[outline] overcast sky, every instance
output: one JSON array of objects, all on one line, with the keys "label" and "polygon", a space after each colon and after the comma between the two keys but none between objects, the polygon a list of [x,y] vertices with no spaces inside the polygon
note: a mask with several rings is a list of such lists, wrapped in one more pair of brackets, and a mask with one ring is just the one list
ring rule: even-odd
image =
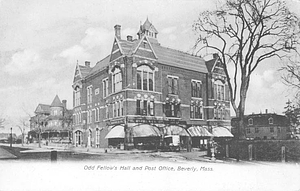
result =
[{"label": "overcast sky", "polygon": [[[135,37],[140,23],[145,21],[147,16],[159,32],[159,42],[164,46],[184,51],[191,52],[196,36],[192,30],[192,24],[197,18],[199,12],[214,7],[214,1],[198,0],[164,1],[136,0],[108,1],[44,0],[0,0],[0,115],[6,118],[6,129],[0,130],[5,132],[12,126],[18,135],[18,130],[15,126],[21,118],[25,117],[27,113],[33,114],[38,103],[50,104],[57,93],[61,99],[66,99],[68,108],[72,109],[72,84],[75,66],[77,61],[82,65],[86,59],[90,61],[92,66],[98,61],[110,53],[113,41],[114,32],[113,28],[116,23],[121,25],[123,38],[130,34]],[[250,87],[246,109],[246,113],[259,112],[267,109],[271,112],[281,113],[290,93],[280,80],[278,70],[280,63],[266,63],[257,69],[252,79]],[[295,0],[290,3],[293,10],[300,10],[299,1]]]}]

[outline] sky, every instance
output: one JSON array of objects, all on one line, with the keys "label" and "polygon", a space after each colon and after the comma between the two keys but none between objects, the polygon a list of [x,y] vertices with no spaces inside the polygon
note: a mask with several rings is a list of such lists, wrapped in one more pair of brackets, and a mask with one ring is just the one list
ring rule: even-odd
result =
[{"label": "sky", "polygon": [[[5,128],[0,129],[0,132],[7,132],[11,126],[16,134],[20,134],[17,126],[21,120],[27,119],[32,114],[39,103],[51,104],[56,94],[61,100],[66,99],[68,108],[72,109],[72,84],[76,62],[83,65],[86,60],[90,61],[92,66],[111,52],[114,35],[114,25],[121,24],[122,39],[131,34],[135,39],[140,24],[148,18],[159,32],[158,39],[161,45],[190,53],[197,37],[191,26],[201,11],[214,8],[216,1],[196,0],[125,0],[121,1],[113,0],[90,0],[86,1],[72,0],[0,0],[0,115],[6,119]],[[282,114],[285,103],[291,96],[291,91],[281,82],[279,73],[280,63],[268,62],[258,67],[251,82],[247,99],[246,114],[254,112],[258,113],[267,109],[271,112]],[[292,11],[300,10],[300,0],[290,0],[289,4]]]}]

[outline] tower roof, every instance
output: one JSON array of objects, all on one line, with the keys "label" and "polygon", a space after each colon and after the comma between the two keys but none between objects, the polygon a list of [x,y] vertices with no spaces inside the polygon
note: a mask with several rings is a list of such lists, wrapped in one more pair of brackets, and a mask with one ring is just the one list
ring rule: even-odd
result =
[{"label": "tower roof", "polygon": [[63,105],[58,96],[59,95],[56,95],[51,105],[51,107],[63,107]]},{"label": "tower roof", "polygon": [[140,33],[144,33],[145,31],[149,31],[153,32],[157,34],[158,32],[156,28],[154,26],[149,20],[148,18],[147,18],[143,25],[140,26],[140,30],[139,30],[138,34]]}]

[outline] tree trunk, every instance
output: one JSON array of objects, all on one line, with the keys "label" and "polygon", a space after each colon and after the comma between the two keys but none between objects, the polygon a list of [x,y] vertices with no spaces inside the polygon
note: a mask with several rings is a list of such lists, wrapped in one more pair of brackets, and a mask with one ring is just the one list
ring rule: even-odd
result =
[{"label": "tree trunk", "polygon": [[22,133],[22,147],[24,144],[24,130]]},{"label": "tree trunk", "polygon": [[41,132],[39,131],[38,141],[39,145],[39,148],[41,148]]}]

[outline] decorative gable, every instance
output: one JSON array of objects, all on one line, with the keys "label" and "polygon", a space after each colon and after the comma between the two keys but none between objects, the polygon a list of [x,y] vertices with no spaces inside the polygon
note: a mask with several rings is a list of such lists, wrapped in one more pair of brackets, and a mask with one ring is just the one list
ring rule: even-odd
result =
[{"label": "decorative gable", "polygon": [[150,42],[149,41],[149,40],[145,35],[144,38],[141,39],[137,47],[134,52],[135,55],[140,56],[145,58],[156,59],[157,59],[157,57],[152,47]]},{"label": "decorative gable", "polygon": [[78,62],[75,69],[74,79],[73,82],[75,82],[82,79],[82,76],[79,65],[78,66]]},{"label": "decorative gable", "polygon": [[223,69],[223,65],[220,60],[221,59],[216,59],[212,72],[212,73],[221,75],[225,75],[224,68]]},{"label": "decorative gable", "polygon": [[115,38],[113,45],[112,51],[111,52],[110,61],[112,61],[120,57],[121,55],[122,57],[122,50],[120,44],[118,42],[117,38]]},{"label": "decorative gable", "polygon": [[41,105],[38,105],[38,106],[35,111],[35,113],[39,113],[43,112]]}]

